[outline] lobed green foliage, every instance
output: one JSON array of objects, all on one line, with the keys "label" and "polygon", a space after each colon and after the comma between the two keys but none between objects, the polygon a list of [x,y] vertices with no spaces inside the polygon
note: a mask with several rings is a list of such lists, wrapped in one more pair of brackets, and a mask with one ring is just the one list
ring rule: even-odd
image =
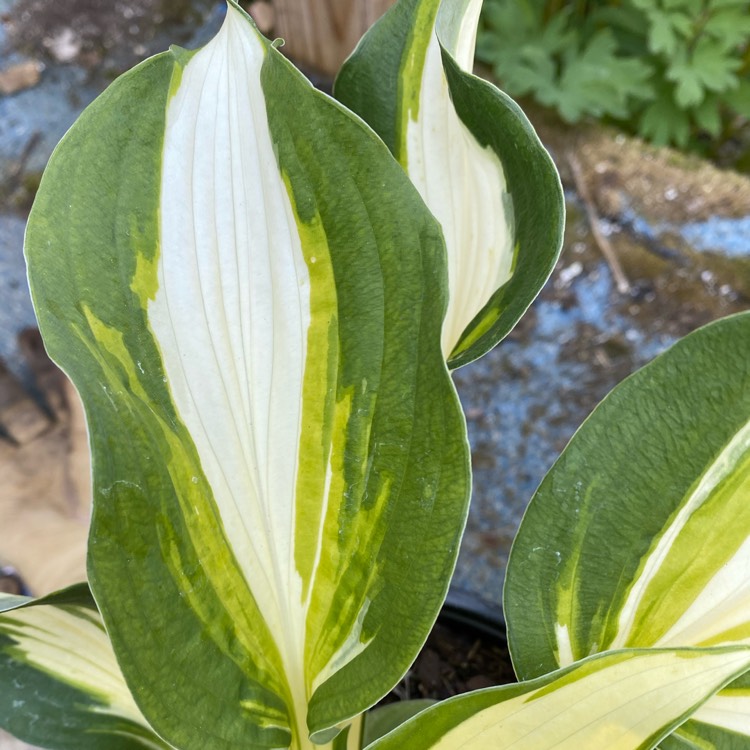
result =
[{"label": "lobed green foliage", "polygon": [[750,119],[750,2],[746,0],[606,0],[566,4],[555,0],[487,0],[477,50],[478,59],[492,66],[503,88],[512,96],[529,96],[545,106],[555,109],[566,122],[575,123],[587,116],[610,119],[658,145],[672,144],[701,150],[706,141],[726,140]]}]

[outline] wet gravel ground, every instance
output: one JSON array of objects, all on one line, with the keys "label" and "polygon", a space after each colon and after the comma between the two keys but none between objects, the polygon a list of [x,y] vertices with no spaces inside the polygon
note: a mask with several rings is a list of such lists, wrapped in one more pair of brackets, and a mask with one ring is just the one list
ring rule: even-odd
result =
[{"label": "wet gravel ground", "polygon": [[35,318],[29,295],[24,265],[19,258],[22,246],[25,226],[24,218],[12,214],[0,216],[0,359],[13,361],[18,370],[19,364],[16,348],[15,334],[24,328],[35,324]]},{"label": "wet gravel ground", "polygon": [[568,230],[561,260],[549,283],[515,331],[490,354],[455,373],[455,381],[466,413],[471,444],[474,479],[473,505],[453,584],[474,593],[491,606],[499,606],[508,551],[530,497],[574,432],[596,405],[619,382],[684,335],[709,321],[750,307],[750,302],[742,291],[749,280],[750,234],[732,234],[732,246],[744,241],[745,252],[737,256],[723,252],[702,256],[682,238],[672,242],[674,253],[666,260],[662,250],[626,223],[610,225],[610,237],[629,278],[630,290],[619,293],[608,264],[603,260],[576,200],[568,201]]}]

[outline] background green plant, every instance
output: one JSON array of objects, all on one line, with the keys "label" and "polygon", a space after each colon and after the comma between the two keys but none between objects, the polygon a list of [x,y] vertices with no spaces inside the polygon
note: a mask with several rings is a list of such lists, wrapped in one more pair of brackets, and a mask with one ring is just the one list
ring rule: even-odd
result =
[{"label": "background green plant", "polygon": [[658,145],[672,144],[704,151],[730,139],[750,122],[750,0],[580,0],[570,3],[559,0],[486,0],[477,53],[480,60],[491,65],[503,88],[514,97],[528,96],[545,106],[555,109],[566,122],[575,123],[587,116],[612,120]]}]

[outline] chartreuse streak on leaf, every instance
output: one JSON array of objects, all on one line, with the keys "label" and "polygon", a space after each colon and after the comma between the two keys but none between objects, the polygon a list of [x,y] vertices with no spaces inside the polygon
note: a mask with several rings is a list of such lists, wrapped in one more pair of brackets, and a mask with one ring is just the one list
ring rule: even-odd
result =
[{"label": "chartreuse streak on leaf", "polygon": [[97,611],[85,586],[79,586],[37,601],[0,594],[0,679],[6,684],[0,696],[0,725],[23,740],[44,746],[98,750],[126,750],[168,748],[167,744],[156,735],[137,707],[126,685]]},{"label": "chartreuse streak on leaf", "polygon": [[370,746],[370,750],[488,750],[579,750],[583,748],[606,748],[610,750],[649,750],[716,691],[750,666],[750,655],[746,647],[712,649],[655,650],[632,650],[607,652],[530,682],[464,694],[429,708]]},{"label": "chartreuse streak on leaf", "polygon": [[434,621],[455,561],[468,503],[468,451],[461,412],[438,342],[447,289],[441,230],[386,147],[359,120],[313,88],[263,39],[239,7],[230,2],[225,24],[212,42],[192,55],[178,50],[147,62],[115,83],[74,126],[50,161],[29,226],[26,246],[32,288],[47,346],[78,386],[86,405],[92,444],[95,492],[90,567],[91,583],[127,680],[152,726],[180,748],[310,747],[309,735],[324,743],[391,688],[412,662]]},{"label": "chartreuse streak on leaf", "polygon": [[[699,478],[672,521],[650,551],[620,613],[619,630],[612,646],[648,643],[665,646],[686,645],[713,645],[734,641],[750,641],[750,517],[745,524],[742,520],[748,516],[748,499],[750,495],[750,421],[733,436]],[[681,596],[664,595],[679,588]],[[701,555],[695,556],[695,549],[701,549]]]},{"label": "chartreuse streak on leaf", "polygon": [[335,86],[336,96],[370,123],[385,140],[442,226],[448,251],[449,303],[443,328],[442,349],[453,367],[464,364],[486,352],[510,331],[544,283],[559,253],[564,212],[560,185],[553,165],[519,108],[493,86],[471,75],[481,0],[400,0],[365,36],[340,73]]},{"label": "chartreuse streak on leaf", "polygon": [[[750,393],[750,371],[746,349],[737,343],[750,341],[750,315],[744,313],[712,324],[690,335],[612,392],[589,418],[543,482],[528,511],[510,557],[506,590],[506,602],[514,663],[526,679],[594,652],[615,648],[716,646],[750,642]],[[722,727],[750,742],[750,727],[735,717],[750,714],[750,699],[745,686],[734,685],[707,702],[685,732],[710,724],[714,735]],[[545,590],[539,589],[543,581],[556,582]],[[600,557],[605,539],[608,560]],[[548,528],[554,513],[555,529]],[[532,597],[522,592],[541,591]]]},{"label": "chartreuse streak on leaf", "polygon": [[[510,279],[515,254],[513,209],[502,164],[495,152],[481,145],[459,117],[452,102],[442,60],[442,53],[437,33],[432,31],[424,58],[418,108],[410,109],[402,130],[403,146],[402,164],[427,204],[441,224],[449,251],[449,305],[443,330],[443,352],[448,358],[460,342],[463,333],[496,290]],[[473,60],[473,44],[459,63],[463,70],[470,70]],[[470,4],[477,12],[482,3],[475,0]],[[475,34],[476,22],[468,28]]]},{"label": "chartreuse streak on leaf", "polygon": [[[201,519],[214,514],[214,510],[204,501],[208,490],[198,478],[201,470],[197,461],[185,448],[186,441],[181,440],[167,420],[151,413],[151,418],[161,431],[160,437],[170,453],[171,459],[167,468],[171,481],[178,490],[177,497],[181,500],[189,538],[200,550],[203,572],[215,581],[217,587],[221,586],[228,566],[232,565],[231,554],[224,538],[201,525]],[[91,356],[98,361],[112,394],[122,387],[122,373],[127,373],[127,385],[135,399],[131,406],[145,421],[149,416],[149,396],[143,389],[134,363],[125,346],[121,332],[107,326],[93,315],[84,303],[82,309],[99,346],[90,348]],[[236,636],[246,649],[259,655],[259,666],[266,672],[270,681],[278,667],[273,661],[275,646],[271,637],[250,620],[251,614],[257,611],[252,600],[246,597],[246,591],[241,589],[227,591],[223,599],[225,607],[235,609],[235,622],[243,625],[237,627]],[[165,550],[165,558],[175,577],[180,583],[186,599],[206,624],[210,624],[212,612],[204,609],[204,604],[189,578],[184,575],[185,566],[177,547],[173,545]],[[244,700],[243,705],[265,721],[278,724],[285,720],[285,715],[260,702]],[[115,485],[102,491],[106,497],[116,489]],[[113,359],[121,366],[119,372],[113,367]],[[89,340],[82,334],[81,339],[89,346]],[[102,349],[108,353],[105,357],[101,353]]]},{"label": "chartreuse streak on leaf", "polygon": [[[414,3],[410,35],[399,82],[401,89],[400,115],[395,154],[442,227],[445,235],[449,261],[449,305],[443,329],[443,350],[446,357],[450,355],[466,327],[484,305],[489,296],[509,279],[513,256],[512,207],[507,195],[504,172],[501,163],[492,151],[481,147],[459,118],[451,101],[435,27],[439,13],[440,1]],[[463,69],[471,69],[474,48],[457,38],[456,45],[468,46],[461,61]],[[470,34],[476,32],[476,18],[470,18],[466,25]],[[472,17],[476,16],[481,3],[472,0]]]}]

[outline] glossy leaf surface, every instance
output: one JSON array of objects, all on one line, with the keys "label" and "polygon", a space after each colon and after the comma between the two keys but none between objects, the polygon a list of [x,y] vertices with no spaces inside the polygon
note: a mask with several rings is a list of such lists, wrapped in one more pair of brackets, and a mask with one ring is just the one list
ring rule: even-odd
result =
[{"label": "glossy leaf surface", "polygon": [[449,267],[449,302],[442,340],[443,352],[454,368],[483,355],[509,332],[534,299],[551,272],[560,250],[565,208],[556,169],[520,108],[497,88],[471,74],[480,0],[400,0],[365,36],[338,75],[334,91],[337,98],[363,117],[390,147],[441,224],[445,236]]},{"label": "glossy leaf surface", "polygon": [[309,747],[310,739],[329,743],[342,725],[378,700],[405,672],[424,641],[446,592],[466,514],[470,471],[463,419],[438,343],[446,299],[445,251],[438,225],[382,142],[357,118],[311,86],[259,33],[237,5],[230,4],[225,24],[215,39],[195,54],[178,50],[151,59],[115,83],[80,119],[58,148],[44,177],[26,236],[32,290],[47,347],[76,383],[86,405],[93,452],[95,498],[90,555],[91,584],[128,682],[152,724],[181,748]]},{"label": "glossy leaf surface", "polygon": [[[615,389],[589,417],[542,483],[530,505],[510,556],[505,592],[505,607],[514,664],[521,678],[531,678],[596,652],[616,648],[707,646],[750,642],[750,314],[745,313],[712,324],[690,335]],[[694,733],[717,736],[723,726],[732,733],[724,739],[735,743],[737,731],[746,735],[750,703],[744,681],[708,702],[685,728],[684,742]]]},{"label": "glossy leaf surface", "polygon": [[455,697],[428,709],[370,746],[371,750],[516,750],[579,750],[583,748],[606,748],[610,750],[648,750],[719,688],[750,665],[747,647],[724,649],[692,650],[651,650],[611,652],[597,656],[531,682],[499,688],[491,688]]},{"label": "glossy leaf surface", "polygon": [[157,736],[139,711],[126,685],[88,587],[80,585],[38,600],[0,594],[0,722],[0,726],[24,741],[56,750],[157,750],[171,747]]}]

